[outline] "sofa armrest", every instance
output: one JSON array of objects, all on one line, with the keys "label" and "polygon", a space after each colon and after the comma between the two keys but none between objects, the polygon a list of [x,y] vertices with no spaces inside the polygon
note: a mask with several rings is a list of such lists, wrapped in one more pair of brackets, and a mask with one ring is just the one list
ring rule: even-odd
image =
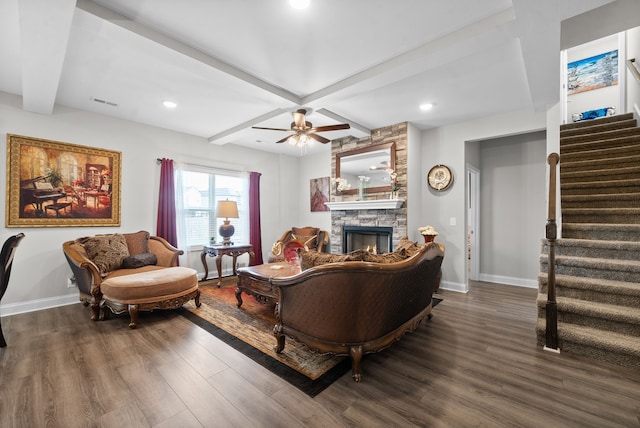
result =
[{"label": "sofa armrest", "polygon": [[172,267],[178,265],[178,257],[185,252],[176,248],[163,238],[158,236],[150,236],[148,244],[149,252],[155,254],[157,258],[157,266]]},{"label": "sofa armrest", "polygon": [[76,283],[81,294],[96,296],[100,293],[100,286],[102,279],[98,267],[90,260],[82,246],[74,241],[68,241],[63,243],[63,251],[76,280]]}]

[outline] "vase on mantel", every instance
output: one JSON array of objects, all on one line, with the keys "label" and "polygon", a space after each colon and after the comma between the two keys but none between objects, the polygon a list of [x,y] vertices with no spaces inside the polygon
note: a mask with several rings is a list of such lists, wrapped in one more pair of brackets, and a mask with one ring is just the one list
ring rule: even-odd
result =
[{"label": "vase on mantel", "polygon": [[342,195],[339,195],[337,193],[334,197],[334,202],[341,202],[342,200]]},{"label": "vase on mantel", "polygon": [[423,235],[425,243],[428,243],[433,242],[436,236],[437,235]]}]

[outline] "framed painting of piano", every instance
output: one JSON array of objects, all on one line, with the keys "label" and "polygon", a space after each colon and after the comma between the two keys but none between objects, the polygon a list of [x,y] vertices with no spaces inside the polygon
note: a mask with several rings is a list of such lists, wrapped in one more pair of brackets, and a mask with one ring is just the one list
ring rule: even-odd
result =
[{"label": "framed painting of piano", "polygon": [[6,227],[61,227],[84,226],[120,226],[121,152],[23,136],[7,134],[7,184]]}]

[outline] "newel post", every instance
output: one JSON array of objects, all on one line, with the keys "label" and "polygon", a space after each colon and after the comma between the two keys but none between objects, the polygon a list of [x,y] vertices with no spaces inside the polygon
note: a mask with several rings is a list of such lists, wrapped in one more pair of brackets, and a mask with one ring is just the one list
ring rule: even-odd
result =
[{"label": "newel post", "polygon": [[546,307],[546,327],[545,350],[559,352],[558,347],[557,316],[557,308],[555,284],[555,247],[557,235],[556,212],[556,172],[560,157],[557,153],[550,153],[547,160],[550,166],[549,185],[548,214],[548,218],[546,226],[546,237],[548,244],[548,276],[547,285],[548,289]]}]

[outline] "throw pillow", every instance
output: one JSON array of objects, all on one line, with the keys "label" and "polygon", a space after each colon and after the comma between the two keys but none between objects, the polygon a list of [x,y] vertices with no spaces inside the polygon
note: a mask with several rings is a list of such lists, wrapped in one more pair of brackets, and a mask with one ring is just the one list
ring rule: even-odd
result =
[{"label": "throw pillow", "polygon": [[106,276],[108,273],[121,267],[123,259],[130,255],[128,249],[124,236],[120,234],[114,234],[112,235],[102,235],[83,239],[85,250],[88,256],[97,266],[102,276]]},{"label": "throw pillow", "polygon": [[365,256],[365,250],[358,250],[347,254],[334,254],[314,252],[303,252],[301,255],[301,269],[303,271],[312,267],[330,263],[353,261],[363,261]]},{"label": "throw pillow", "polygon": [[127,269],[133,269],[149,265],[157,265],[157,258],[155,254],[151,253],[143,253],[141,254],[137,254],[124,258],[122,264],[122,268]]},{"label": "throw pillow", "polygon": [[364,261],[369,262],[385,264],[399,262],[405,260],[404,251],[403,249],[402,251],[389,253],[379,254],[367,253],[364,258]]},{"label": "throw pillow", "polygon": [[400,240],[394,252],[404,251],[406,256],[406,257],[410,257],[415,254],[421,249],[421,245],[409,240],[407,236],[403,236]]},{"label": "throw pillow", "polygon": [[129,252],[130,255],[143,254],[149,252],[148,245],[150,234],[146,231],[139,231],[141,232],[123,234],[124,235]]}]

